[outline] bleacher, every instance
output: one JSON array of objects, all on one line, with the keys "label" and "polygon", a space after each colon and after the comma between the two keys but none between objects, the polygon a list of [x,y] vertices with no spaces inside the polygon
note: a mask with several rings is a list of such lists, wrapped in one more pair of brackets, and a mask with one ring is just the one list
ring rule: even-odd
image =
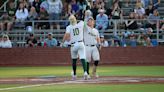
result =
[{"label": "bleacher", "polygon": [[[20,28],[15,27],[12,31],[7,32],[13,44],[14,47],[24,47],[26,43],[26,40],[30,32],[24,27]],[[64,27],[63,29],[40,29],[40,30],[35,28],[34,26],[32,32],[33,33],[34,33],[36,38],[37,38],[38,40],[45,39],[48,33],[48,32],[52,32],[54,34],[53,36],[59,41],[61,41],[65,32],[65,31]],[[123,34],[121,32],[129,31],[133,31],[135,35],[136,35],[140,34],[141,30],[137,29],[139,30],[129,30],[119,29],[118,27],[114,27],[111,29],[109,29],[105,31],[104,35],[108,41],[109,39],[110,41],[110,36],[112,36],[116,34],[120,36]],[[123,6],[122,8],[124,12],[124,16],[126,16],[130,13],[129,12],[133,11],[135,4],[135,2],[132,2],[129,6],[129,7],[124,6],[125,1],[124,3],[123,1]],[[163,32],[159,30],[155,30],[155,34],[154,32],[153,35],[156,35],[157,38],[156,38],[158,42],[164,42],[164,34]],[[159,12],[162,17],[164,17],[164,1],[162,0],[161,0],[161,4],[159,8]],[[111,20],[114,21],[112,22],[117,24],[117,20]],[[6,31],[3,31],[5,32],[0,31],[0,34],[5,33],[6,33]],[[1,9],[0,14],[3,13],[3,9],[2,11]],[[126,20],[122,20],[120,21],[124,21]],[[35,22],[34,20],[33,22]],[[61,22],[60,20],[59,22]]]}]

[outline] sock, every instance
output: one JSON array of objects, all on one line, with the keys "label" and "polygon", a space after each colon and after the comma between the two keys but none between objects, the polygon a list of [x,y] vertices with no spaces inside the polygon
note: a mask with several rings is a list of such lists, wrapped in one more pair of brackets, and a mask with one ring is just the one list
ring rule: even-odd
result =
[{"label": "sock", "polygon": [[85,59],[81,59],[82,66],[85,73],[87,70],[86,63]]},{"label": "sock", "polygon": [[94,61],[94,65],[97,66],[98,66],[99,61]]},{"label": "sock", "polygon": [[87,72],[89,75],[89,62],[87,62]]},{"label": "sock", "polygon": [[72,59],[72,67],[74,74],[75,76],[76,74],[76,68],[77,66],[76,65],[77,59]]}]

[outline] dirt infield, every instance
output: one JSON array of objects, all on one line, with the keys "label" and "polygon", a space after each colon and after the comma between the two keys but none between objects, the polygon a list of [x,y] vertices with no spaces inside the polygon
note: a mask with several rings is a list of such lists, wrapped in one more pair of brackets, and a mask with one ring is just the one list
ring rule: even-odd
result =
[{"label": "dirt infield", "polygon": [[96,79],[90,78],[92,79],[86,80],[81,79],[83,78],[77,78],[77,80],[73,81],[72,81],[70,77],[43,77],[35,78],[37,77],[33,78],[6,78],[0,79],[0,85],[3,84],[41,84],[54,83],[61,84],[59,83],[70,84],[81,83],[85,83],[90,84],[88,83],[99,84],[127,84],[131,83],[135,84],[152,83],[157,83],[164,84],[164,77],[138,77],[122,76],[111,76],[107,77],[100,77]]}]

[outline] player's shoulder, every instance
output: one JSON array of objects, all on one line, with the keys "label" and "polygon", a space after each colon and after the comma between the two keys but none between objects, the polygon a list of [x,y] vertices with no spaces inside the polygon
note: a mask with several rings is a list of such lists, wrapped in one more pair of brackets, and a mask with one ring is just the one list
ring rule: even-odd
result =
[{"label": "player's shoulder", "polygon": [[83,25],[84,24],[84,20],[83,22],[82,20],[78,22],[78,25]]},{"label": "player's shoulder", "polygon": [[99,31],[95,28],[92,29],[97,32]]}]

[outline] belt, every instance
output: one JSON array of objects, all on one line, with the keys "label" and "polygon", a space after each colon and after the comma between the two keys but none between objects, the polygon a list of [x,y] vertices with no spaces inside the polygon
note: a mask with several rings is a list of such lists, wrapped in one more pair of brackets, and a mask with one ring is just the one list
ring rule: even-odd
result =
[{"label": "belt", "polygon": [[93,47],[97,45],[85,45],[88,46]]},{"label": "belt", "polygon": [[[75,44],[77,42],[73,42],[70,44]],[[83,42],[81,39],[80,41],[76,41],[79,42]]]}]

